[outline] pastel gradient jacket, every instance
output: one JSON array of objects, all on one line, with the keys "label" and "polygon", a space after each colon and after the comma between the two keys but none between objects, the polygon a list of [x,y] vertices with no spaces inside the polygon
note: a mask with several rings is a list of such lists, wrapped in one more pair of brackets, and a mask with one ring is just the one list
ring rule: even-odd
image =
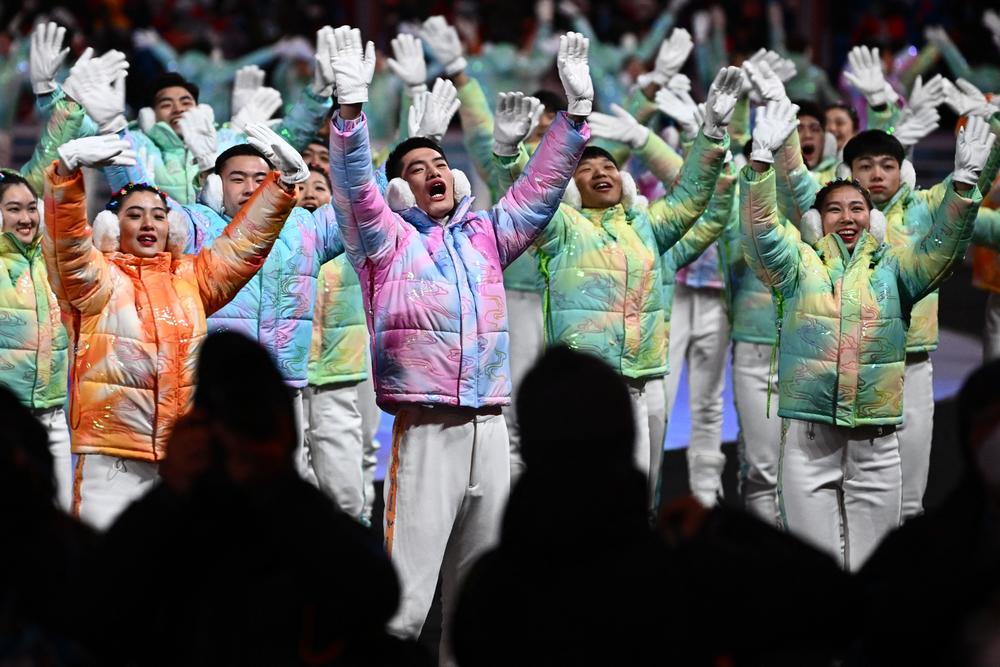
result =
[{"label": "pastel gradient jacket", "polygon": [[70,388],[70,425],[74,453],[99,454],[151,461],[162,460],[173,423],[189,409],[193,396],[197,355],[207,331],[206,317],[232,299],[263,263],[293,205],[294,199],[279,185],[276,172],[270,175],[214,244],[193,256],[162,253],[147,260],[119,252],[102,253],[95,248],[86,216],[84,185],[80,171],[68,178],[59,177],[53,164],[47,171],[45,257],[49,273],[58,276],[60,296],[67,301],[75,352]]},{"label": "pastel gradient jacket", "polygon": [[881,243],[866,231],[859,238],[853,253],[848,253],[838,234],[825,235],[814,248],[797,240],[780,221],[777,210],[774,169],[758,174],[748,165],[741,174],[741,215],[749,259],[763,282],[773,288],[783,301],[779,347],[779,416],[846,427],[869,425],[893,425],[902,423],[902,396],[908,322],[914,304],[939,285],[962,258],[972,236],[973,222],[982,194],[974,187],[967,198],[957,193],[950,185],[941,203],[933,210],[930,230],[920,241],[906,248]]},{"label": "pastel gradient jacket", "polygon": [[[666,300],[671,294],[677,259],[671,254],[666,261],[668,279],[660,256],[682,243],[676,256],[695,258],[715,238],[703,227],[685,241],[684,237],[706,209],[713,194],[728,145],[728,136],[717,142],[700,134],[675,186],[668,195],[649,206],[633,205],[627,209],[621,204],[605,209],[584,209],[580,211],[564,204],[538,240],[540,268],[548,287],[544,298],[546,339],[549,344],[562,344],[600,357],[626,378],[660,377],[667,372],[668,321]],[[714,231],[716,238],[723,228],[721,222]]]},{"label": "pastel gradient jacket", "polygon": [[336,115],[330,133],[331,179],[341,231],[349,259],[359,275],[372,344],[374,383],[379,405],[392,413],[399,403],[442,404],[475,408],[509,404],[511,391],[506,306],[501,270],[523,252],[553,217],[589,136],[589,128],[560,113],[519,179],[490,211],[471,211],[472,197],[461,200],[446,223],[436,222],[415,206],[397,214],[389,209],[375,183],[364,116],[347,122]]},{"label": "pastel gradient jacket", "polygon": [[367,350],[369,341],[358,275],[344,254],[322,265],[318,279],[308,370],[308,381],[310,385],[317,386],[336,383],[359,382],[367,377]]},{"label": "pastel gradient jacket", "polygon": [[[208,331],[235,331],[259,342],[271,355],[288,385],[299,389],[308,385],[308,370],[318,278],[323,264],[342,254],[344,250],[333,208],[328,205],[311,212],[299,207],[292,209],[261,269],[252,277],[233,299],[208,318]],[[203,248],[212,246],[225,232],[232,220],[201,204],[180,208],[189,220],[189,252],[196,253]]]},{"label": "pastel gradient jacket", "polygon": [[68,359],[67,358],[68,338],[60,319],[60,309],[55,296],[49,286],[48,274],[42,252],[40,234],[31,244],[25,245],[10,232],[0,234],[0,383],[12,391],[25,406],[35,409],[44,409],[62,406],[66,397]]}]

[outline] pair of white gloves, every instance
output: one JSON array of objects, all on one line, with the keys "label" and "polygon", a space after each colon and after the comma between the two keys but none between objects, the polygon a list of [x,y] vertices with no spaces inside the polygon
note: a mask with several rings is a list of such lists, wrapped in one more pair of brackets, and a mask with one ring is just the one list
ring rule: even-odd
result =
[{"label": "pair of white gloves", "polygon": [[[773,164],[773,153],[778,150],[798,125],[797,113],[798,107],[785,98],[769,101],[766,106],[758,108],[752,136],[751,160]],[[986,121],[977,116],[971,116],[968,123],[960,132],[957,140],[954,169],[952,176],[953,181],[975,186],[978,182],[980,174],[986,163],[996,138]]]}]

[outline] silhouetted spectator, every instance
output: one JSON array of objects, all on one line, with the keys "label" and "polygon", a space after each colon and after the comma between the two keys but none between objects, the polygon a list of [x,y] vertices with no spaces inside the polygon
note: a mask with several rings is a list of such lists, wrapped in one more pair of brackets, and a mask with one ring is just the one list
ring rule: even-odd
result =
[{"label": "silhouetted spectator", "polygon": [[940,507],[910,521],[888,536],[860,573],[866,598],[856,607],[865,613],[857,619],[863,634],[853,665],[919,664],[926,665],[993,664],[978,661],[991,642],[996,642],[996,624],[992,636],[973,626],[997,615],[991,610],[1000,592],[1000,360],[980,367],[965,383],[958,398],[959,444],[966,462],[965,477]]},{"label": "silhouetted spectator", "polygon": [[465,582],[454,619],[453,646],[460,665],[565,664],[650,664],[663,659],[662,641],[671,627],[662,605],[671,604],[667,576],[670,555],[648,527],[645,478],[633,464],[634,421],[628,392],[620,377],[600,359],[564,348],[551,348],[525,377],[516,402],[526,469],[513,491],[504,517],[500,547],[481,558]]},{"label": "silhouetted spectator", "polygon": [[338,511],[328,498],[296,475],[293,462],[296,434],[291,398],[269,355],[253,341],[232,332],[210,335],[201,351],[194,412],[177,424],[162,471],[162,484],[126,510],[107,534],[102,557],[123,587],[103,589],[106,603],[98,617],[101,628],[114,628],[114,657],[146,664],[360,664],[358,656],[375,656],[363,664],[407,665],[420,663],[421,653],[413,646],[385,638],[383,627],[398,606],[398,580],[379,545],[360,524]]},{"label": "silhouetted spectator", "polygon": [[87,574],[86,561],[96,542],[96,537],[90,529],[70,517],[57,507],[53,459],[46,430],[7,388],[0,386],[0,532],[3,536],[0,548],[0,665],[43,664],[47,665],[84,664],[88,658],[76,639],[76,621],[79,584]]}]

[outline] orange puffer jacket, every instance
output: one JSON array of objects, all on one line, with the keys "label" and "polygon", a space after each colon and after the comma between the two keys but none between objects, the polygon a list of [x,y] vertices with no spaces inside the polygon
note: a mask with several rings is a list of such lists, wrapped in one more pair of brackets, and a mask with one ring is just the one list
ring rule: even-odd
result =
[{"label": "orange puffer jacket", "polygon": [[214,244],[195,255],[165,252],[147,260],[117,251],[102,253],[96,248],[87,222],[83,179],[79,172],[65,179],[57,174],[54,164],[47,169],[45,203],[48,240],[43,246],[50,275],[57,276],[61,298],[68,302],[65,313],[75,352],[71,361],[70,426],[74,453],[108,455],[148,461],[162,460],[173,423],[189,409],[193,396],[197,355],[207,331],[206,317],[232,299],[262,265],[294,204],[294,198],[285,192],[274,173],[262,184]]}]

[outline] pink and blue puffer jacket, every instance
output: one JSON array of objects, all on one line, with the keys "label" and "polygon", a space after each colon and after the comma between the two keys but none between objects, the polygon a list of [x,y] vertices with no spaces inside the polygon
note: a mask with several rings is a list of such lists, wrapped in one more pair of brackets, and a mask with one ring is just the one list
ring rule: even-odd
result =
[{"label": "pink and blue puffer jacket", "polygon": [[475,408],[509,404],[511,390],[506,305],[502,271],[530,245],[555,213],[590,134],[586,123],[576,124],[561,112],[518,180],[490,211],[471,211],[472,197],[461,199],[448,222],[440,225],[415,206],[394,214],[381,195],[374,179],[365,117],[347,121],[335,115],[330,134],[331,178],[338,221],[347,254],[359,275],[372,342],[373,375],[379,406],[393,413],[401,403],[440,404]]}]

